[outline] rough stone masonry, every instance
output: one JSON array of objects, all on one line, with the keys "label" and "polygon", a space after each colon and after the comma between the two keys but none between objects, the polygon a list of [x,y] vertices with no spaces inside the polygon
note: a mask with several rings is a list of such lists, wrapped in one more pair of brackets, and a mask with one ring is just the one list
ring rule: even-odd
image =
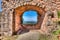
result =
[{"label": "rough stone masonry", "polygon": [[60,4],[59,6],[60,2],[59,0],[36,0],[38,1],[34,0],[30,1],[30,0],[29,1],[25,0],[27,1],[15,0],[2,0],[2,4],[3,12],[2,10],[3,18],[2,16],[3,21],[2,19],[2,25],[3,25],[5,26],[1,26],[4,28],[1,28],[5,30],[2,30],[2,34],[7,35],[12,35],[12,30],[13,32],[12,25],[13,13],[14,9],[20,6],[22,6],[28,4],[34,5],[44,8],[47,13],[48,10],[54,13],[55,15],[56,16],[57,16],[56,13],[57,15],[57,10],[60,10]]}]

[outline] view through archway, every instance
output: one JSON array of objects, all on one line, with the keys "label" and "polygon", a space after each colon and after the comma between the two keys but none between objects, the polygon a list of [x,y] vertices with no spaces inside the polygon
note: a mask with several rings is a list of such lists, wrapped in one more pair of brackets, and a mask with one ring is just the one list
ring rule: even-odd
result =
[{"label": "view through archway", "polygon": [[37,11],[31,10],[27,10],[29,11],[25,11],[22,16],[23,24],[36,24],[38,20],[38,16]]}]

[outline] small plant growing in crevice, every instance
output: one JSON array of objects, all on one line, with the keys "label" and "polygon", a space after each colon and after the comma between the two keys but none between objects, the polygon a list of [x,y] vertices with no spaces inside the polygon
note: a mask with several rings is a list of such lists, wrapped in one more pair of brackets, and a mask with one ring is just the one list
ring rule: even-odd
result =
[{"label": "small plant growing in crevice", "polygon": [[58,25],[60,25],[60,21],[58,21]]},{"label": "small plant growing in crevice", "polygon": [[60,34],[60,30],[57,30],[52,32],[54,33],[52,34],[56,35]]},{"label": "small plant growing in crevice", "polygon": [[59,19],[60,17],[60,11],[57,11],[58,17]]}]

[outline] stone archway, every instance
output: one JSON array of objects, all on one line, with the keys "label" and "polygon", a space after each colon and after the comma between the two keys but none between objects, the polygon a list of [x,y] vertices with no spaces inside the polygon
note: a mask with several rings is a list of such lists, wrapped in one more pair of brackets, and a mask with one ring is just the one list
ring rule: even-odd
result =
[{"label": "stone archway", "polygon": [[[37,6],[31,5],[25,5],[23,6],[22,6],[15,8],[15,14],[14,19],[15,17],[15,23],[14,21],[15,25],[14,23],[15,27],[15,32],[17,32],[21,27],[25,27],[25,28],[30,30],[35,29],[40,29],[42,23],[45,13],[44,9],[41,8]],[[38,20],[37,24],[33,25],[26,25],[22,24],[22,16],[25,11],[27,11],[28,10],[34,10],[38,12]]]},{"label": "stone archway", "polygon": [[[10,35],[11,36],[13,32],[17,31],[15,27],[15,23],[13,23],[15,20],[14,17],[16,13],[17,12],[13,13],[14,12],[14,9],[19,9],[19,7],[23,7],[23,5],[27,5],[28,3],[29,5],[35,5],[37,7],[41,9],[40,12],[41,12],[41,10],[43,10],[44,11],[43,9],[45,9],[46,12],[48,12],[48,10],[52,12],[53,11],[54,14],[55,14],[55,18],[58,18],[56,17],[57,16],[56,14],[57,14],[57,9],[56,8],[57,5],[53,5],[56,2],[52,3],[53,2],[48,0],[48,1],[45,1],[45,0],[38,0],[36,1],[36,0],[32,0],[32,1],[22,1],[22,0],[9,0],[9,1],[5,0],[2,1],[2,8],[3,8],[3,12],[2,12],[5,15],[4,18],[1,18],[4,19],[4,21],[2,21],[3,24],[2,25],[5,25],[3,26],[4,28],[3,29],[5,29],[6,31],[3,31],[3,33],[4,35]],[[42,19],[45,17],[42,17],[42,19],[41,19],[43,21]],[[17,27],[17,30],[19,27]],[[36,7],[32,8],[33,9]],[[7,20],[6,22],[5,20]],[[8,29],[7,31],[6,29]],[[5,34],[6,32],[7,34]],[[52,7],[51,4],[52,4]],[[42,8],[44,8],[42,9]],[[7,15],[9,15],[7,16]],[[12,25],[14,25],[12,26]],[[40,8],[41,7],[41,8]],[[16,10],[15,11],[16,11]],[[53,10],[54,10],[54,11]],[[42,23],[42,22],[41,22]],[[44,22],[43,22],[44,23]],[[42,29],[43,29],[43,28]]]}]

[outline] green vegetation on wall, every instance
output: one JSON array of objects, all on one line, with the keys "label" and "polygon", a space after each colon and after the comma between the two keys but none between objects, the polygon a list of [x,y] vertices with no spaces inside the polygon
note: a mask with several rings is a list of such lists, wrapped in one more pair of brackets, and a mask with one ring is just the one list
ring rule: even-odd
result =
[{"label": "green vegetation on wall", "polygon": [[59,35],[60,34],[60,30],[55,30],[57,31],[53,31],[54,36],[55,35]]},{"label": "green vegetation on wall", "polygon": [[58,15],[58,18],[60,18],[60,11],[57,11]]}]

